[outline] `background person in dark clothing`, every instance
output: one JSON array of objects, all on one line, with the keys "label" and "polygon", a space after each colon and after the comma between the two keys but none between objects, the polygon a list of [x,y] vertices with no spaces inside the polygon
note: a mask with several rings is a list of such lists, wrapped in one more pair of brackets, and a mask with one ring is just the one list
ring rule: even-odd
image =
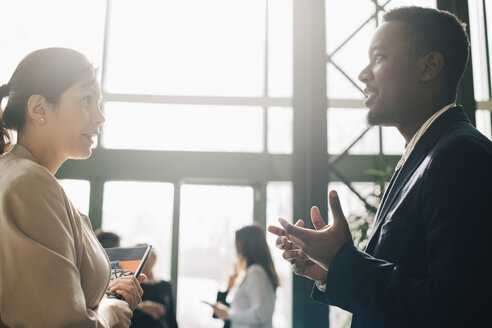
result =
[{"label": "background person in dark clothing", "polygon": [[[142,301],[134,311],[131,323],[131,328],[177,328],[178,326],[176,319],[175,304],[174,296],[171,284],[167,281],[155,279],[153,271],[157,256],[154,250],[150,255],[147,263],[142,272],[147,276],[147,283],[141,285],[144,292],[142,297]],[[146,246],[146,244],[139,244],[136,246]]]}]

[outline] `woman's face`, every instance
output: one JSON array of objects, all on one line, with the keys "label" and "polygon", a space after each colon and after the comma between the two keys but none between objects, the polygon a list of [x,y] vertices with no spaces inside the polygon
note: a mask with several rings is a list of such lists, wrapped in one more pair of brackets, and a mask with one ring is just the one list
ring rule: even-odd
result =
[{"label": "woman's face", "polygon": [[52,145],[56,147],[58,155],[65,158],[73,158],[77,159],[86,158],[91,155],[91,149],[95,139],[99,133],[99,127],[105,120],[99,104],[101,96],[98,82],[94,79],[86,79],[78,82],[66,90],[60,97],[58,104],[54,105],[52,109],[47,111],[47,121],[50,129],[51,141]]}]

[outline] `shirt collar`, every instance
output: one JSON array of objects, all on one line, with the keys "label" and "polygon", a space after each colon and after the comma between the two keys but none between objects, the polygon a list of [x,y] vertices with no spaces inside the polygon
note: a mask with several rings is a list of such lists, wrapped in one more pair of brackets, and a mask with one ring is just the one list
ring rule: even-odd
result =
[{"label": "shirt collar", "polygon": [[451,108],[456,106],[455,102],[447,105],[435,113],[420,127],[406,146],[403,154],[400,160],[395,167],[395,171],[401,168],[409,157],[415,146],[419,140],[436,119],[446,111]]}]

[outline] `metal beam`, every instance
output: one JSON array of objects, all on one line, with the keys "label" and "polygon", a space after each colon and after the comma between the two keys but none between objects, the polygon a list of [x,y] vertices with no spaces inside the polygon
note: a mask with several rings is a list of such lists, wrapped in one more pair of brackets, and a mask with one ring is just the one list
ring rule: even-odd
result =
[{"label": "metal beam", "polygon": [[[293,43],[294,51],[293,62],[294,66],[293,75],[294,149],[292,157],[294,199],[294,218],[309,217],[309,210],[312,205],[318,205],[322,214],[326,219],[327,207],[327,195],[328,173],[326,114],[327,105],[326,88],[326,62],[324,0],[307,0],[305,1],[293,1],[293,20],[294,32]],[[313,282],[305,278],[294,276],[293,283],[293,327],[329,327],[328,306],[315,303],[310,298]],[[310,225],[309,218],[306,223]]]}]

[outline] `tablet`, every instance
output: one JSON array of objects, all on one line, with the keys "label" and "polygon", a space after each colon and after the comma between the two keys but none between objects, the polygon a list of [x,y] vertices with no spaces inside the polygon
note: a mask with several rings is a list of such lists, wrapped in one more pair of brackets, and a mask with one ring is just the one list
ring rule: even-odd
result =
[{"label": "tablet", "polygon": [[152,250],[152,246],[147,246],[125,247],[107,248],[105,250],[111,263],[112,274],[114,270],[119,270],[119,276],[134,275],[138,278],[144,267]]},{"label": "tablet", "polygon": [[[123,276],[135,275],[137,279],[144,268],[153,246],[148,246],[126,247],[106,248],[105,250],[110,261],[111,269],[111,275],[110,279],[113,280]],[[122,296],[111,292],[110,290],[106,290],[106,295],[110,298],[116,298],[122,300]]]}]

